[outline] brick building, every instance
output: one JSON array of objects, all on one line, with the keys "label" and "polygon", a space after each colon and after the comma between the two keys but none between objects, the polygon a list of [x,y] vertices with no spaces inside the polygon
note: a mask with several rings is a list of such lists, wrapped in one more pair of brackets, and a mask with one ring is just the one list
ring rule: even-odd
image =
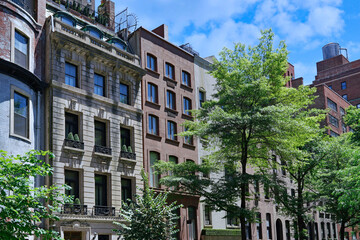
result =
[{"label": "brick building", "polygon": [[[144,166],[145,170],[149,173],[150,186],[157,191],[161,191],[162,187],[159,183],[160,176],[154,173],[153,164],[158,160],[172,161],[175,163],[181,163],[188,161],[198,162],[198,155],[197,142],[190,138],[184,138],[176,135],[185,130],[181,125],[185,120],[193,120],[189,110],[195,108],[195,102],[194,61],[194,55],[173,44],[168,41],[168,31],[167,26],[162,25],[152,31],[141,27],[134,32],[130,37],[130,42],[142,60],[142,67],[146,70],[146,74],[143,78],[142,87],[143,126]],[[200,233],[199,208],[199,198],[173,190],[170,198],[183,205],[178,214],[180,215],[179,226],[180,231],[177,236],[178,239],[199,239]]]}]

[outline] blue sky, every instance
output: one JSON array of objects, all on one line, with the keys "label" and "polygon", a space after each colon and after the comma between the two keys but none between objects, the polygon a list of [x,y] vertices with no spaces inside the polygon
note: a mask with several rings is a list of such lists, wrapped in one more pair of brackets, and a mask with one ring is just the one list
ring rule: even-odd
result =
[{"label": "blue sky", "polygon": [[128,7],[128,12],[136,15],[140,26],[151,30],[164,23],[169,26],[169,40],[177,45],[189,42],[202,58],[212,55],[216,56],[223,47],[232,48],[235,41],[250,45],[256,44],[261,29],[272,28],[276,36],[276,41],[285,40],[289,51],[289,62],[295,66],[295,77],[304,77],[305,84],[309,84],[314,80],[316,73],[316,62],[322,61],[322,46],[330,42],[338,42],[343,47],[348,49],[349,60],[352,61],[360,58],[360,33],[359,29],[360,17],[360,0],[355,0],[191,0],[116,0],[115,4],[117,13]]}]

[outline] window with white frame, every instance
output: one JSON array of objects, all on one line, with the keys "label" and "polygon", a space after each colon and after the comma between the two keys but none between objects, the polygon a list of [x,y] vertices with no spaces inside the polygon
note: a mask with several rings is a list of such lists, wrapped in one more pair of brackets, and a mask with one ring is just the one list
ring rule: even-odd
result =
[{"label": "window with white frame", "polygon": [[23,34],[16,30],[15,31],[15,41],[14,48],[15,46],[14,57],[15,63],[23,67],[24,68],[29,69],[29,38],[27,37]]},{"label": "window with white frame", "polygon": [[14,90],[13,95],[13,133],[17,135],[25,138],[29,138],[29,100],[28,96],[26,96]]}]

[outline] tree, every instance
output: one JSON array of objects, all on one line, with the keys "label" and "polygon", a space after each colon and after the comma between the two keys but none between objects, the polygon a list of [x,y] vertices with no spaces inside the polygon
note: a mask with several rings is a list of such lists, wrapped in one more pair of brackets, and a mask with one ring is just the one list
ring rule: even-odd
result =
[{"label": "tree", "polygon": [[136,195],[136,201],[134,202],[129,201],[128,203],[123,202],[123,203],[120,215],[126,222],[126,224],[115,222],[113,223],[121,227],[119,229],[115,230],[118,234],[123,236],[125,240],[151,240],[155,239],[160,240],[168,240],[177,239],[172,236],[177,232],[177,221],[180,217],[176,215],[176,210],[182,206],[180,205],[176,205],[176,202],[171,203],[167,203],[168,192],[165,192],[156,194],[153,190],[150,190],[147,177],[143,170],[141,173],[144,184],[143,195]]},{"label": "tree", "polygon": [[[245,222],[254,220],[254,211],[248,208],[246,203],[250,198],[249,184],[256,184],[263,179],[261,174],[248,174],[249,166],[269,166],[268,160],[273,152],[288,152],[295,151],[306,142],[313,138],[312,129],[318,127],[319,117],[315,110],[311,113],[305,109],[314,101],[313,94],[315,90],[302,86],[297,89],[284,87],[289,78],[284,78],[284,74],[288,66],[287,59],[287,51],[284,42],[280,42],[278,49],[273,49],[273,39],[274,35],[269,29],[262,32],[258,45],[246,48],[244,44],[235,44],[234,50],[224,49],[220,54],[220,60],[215,62],[211,73],[217,80],[215,87],[216,93],[212,101],[205,102],[200,110],[194,111],[196,120],[186,122],[185,127],[189,130],[181,134],[182,136],[191,135],[200,137],[206,144],[211,151],[208,156],[204,158],[202,164],[198,165],[187,163],[175,165],[171,163],[160,162],[157,167],[163,172],[171,170],[174,174],[162,179],[163,183],[169,186],[176,186],[180,181],[182,189],[203,196],[206,203],[215,210],[227,211],[230,217],[239,217],[241,225],[241,231],[245,233]],[[192,173],[197,171],[205,174],[224,171],[225,166],[225,175],[217,179],[203,179]],[[242,234],[242,240],[246,239],[246,234]],[[240,199],[241,205],[236,204]]]},{"label": "tree", "polygon": [[350,126],[352,134],[351,135],[351,141],[355,144],[360,145],[360,109],[359,109],[354,106],[350,106],[350,107],[346,109],[346,114],[344,118],[346,125]]},{"label": "tree", "polygon": [[[291,217],[294,221],[295,239],[307,239],[308,235],[306,222],[310,222],[311,217],[309,214],[309,210],[316,208],[319,201],[319,193],[315,187],[314,180],[319,173],[321,173],[321,166],[328,154],[327,141],[328,137],[323,135],[319,130],[314,129],[314,132],[318,132],[319,136],[299,147],[294,151],[278,151],[277,154],[282,161],[274,163],[273,168],[276,169],[280,169],[286,173],[289,177],[284,181],[284,178],[275,172],[269,173],[268,169],[262,169],[262,171],[265,181],[271,190],[274,199],[282,211],[282,212]],[[290,178],[292,183],[287,182]],[[290,187],[293,191],[288,191]]]},{"label": "tree", "polygon": [[61,203],[62,204],[70,199],[59,193],[59,187],[55,186],[48,186],[34,187],[32,180],[37,177],[51,175],[53,170],[49,165],[39,158],[48,155],[51,159],[53,156],[51,153],[42,151],[30,151],[23,156],[17,155],[18,156],[8,155],[5,151],[0,151],[0,236],[4,239],[9,239],[20,240],[25,239],[32,235],[46,239],[61,239],[59,235],[56,231],[43,229],[40,222],[44,219],[59,220],[52,212],[59,212]]},{"label": "tree", "polygon": [[334,214],[336,217],[336,221],[340,223],[340,239],[344,240],[345,236],[344,237],[345,228],[349,227],[353,227],[360,223],[360,179],[359,175],[360,167],[360,151],[359,147],[352,143],[351,140],[353,136],[352,134],[344,134],[336,138],[332,138],[332,140],[328,145],[328,153],[321,165],[321,170],[317,176],[317,190],[321,197],[324,204],[323,209],[327,212]]}]

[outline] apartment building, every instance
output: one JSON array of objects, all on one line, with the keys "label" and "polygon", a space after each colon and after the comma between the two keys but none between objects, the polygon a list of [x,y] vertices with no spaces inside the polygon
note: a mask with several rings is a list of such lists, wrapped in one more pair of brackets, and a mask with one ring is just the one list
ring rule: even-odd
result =
[{"label": "apartment building", "polygon": [[58,213],[60,220],[49,225],[58,230],[63,238],[80,240],[95,239],[102,240],[119,239],[112,230],[114,229],[113,221],[121,221],[119,214],[122,201],[129,199],[134,200],[134,194],[139,193],[136,187],[142,187],[140,172],[143,166],[143,147],[141,97],[141,81],[145,72],[141,67],[139,57],[133,52],[129,42],[114,30],[114,2],[104,0],[96,13],[93,1],[85,1],[87,5],[81,5],[81,2],[57,1],[47,0],[46,5],[46,80],[49,85],[46,95],[46,128],[48,132],[46,146],[56,155],[51,163],[54,169],[54,174],[50,180],[50,184],[67,184],[73,188],[65,194],[74,196],[75,204],[63,204],[62,211]]},{"label": "apartment building", "polygon": [[10,154],[23,154],[28,151],[34,149],[43,149],[44,139],[44,132],[41,128],[44,122],[44,89],[47,85],[42,81],[44,80],[43,69],[44,65],[41,59],[44,54],[43,48],[44,42],[41,38],[41,28],[45,20],[45,9],[41,7],[41,0],[37,6],[31,1],[0,1],[0,87],[0,149],[6,151]]},{"label": "apartment building", "polygon": [[[181,124],[186,120],[193,120],[190,110],[195,109],[196,95],[196,87],[194,79],[194,55],[173,44],[168,41],[168,30],[166,25],[162,25],[151,31],[141,27],[134,32],[130,37],[130,42],[142,60],[142,66],[146,71],[142,84],[143,131],[143,138],[144,168],[149,174],[150,186],[157,191],[163,191],[164,187],[159,184],[160,176],[154,172],[153,166],[157,160],[171,161],[175,163],[182,163],[186,161],[198,162],[198,154],[197,143],[194,139],[187,137],[184,138],[176,135],[185,130]],[[183,205],[179,211],[180,219],[178,225],[180,231],[177,235],[177,239],[199,239],[200,234],[199,197],[173,190],[170,196],[171,200]]]}]

